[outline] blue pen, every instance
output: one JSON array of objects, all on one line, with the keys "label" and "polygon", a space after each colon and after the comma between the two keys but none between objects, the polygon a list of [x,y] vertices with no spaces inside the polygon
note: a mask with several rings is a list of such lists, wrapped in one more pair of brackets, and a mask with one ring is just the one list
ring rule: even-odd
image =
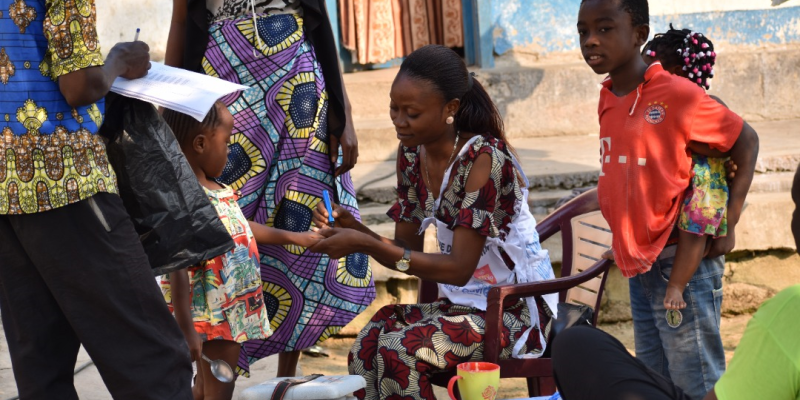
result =
[{"label": "blue pen", "polygon": [[139,34],[140,32],[140,28],[137,28],[136,31],[135,36],[133,42],[138,41]]},{"label": "blue pen", "polygon": [[328,218],[329,226],[334,228],[334,224],[335,220],[333,214],[332,206],[330,198],[329,193],[326,189],[322,191],[323,196],[323,200],[328,214]]}]

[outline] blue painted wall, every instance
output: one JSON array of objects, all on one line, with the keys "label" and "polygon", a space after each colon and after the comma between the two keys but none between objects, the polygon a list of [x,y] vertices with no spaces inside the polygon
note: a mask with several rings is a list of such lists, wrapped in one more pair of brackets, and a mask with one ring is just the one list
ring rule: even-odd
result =
[{"label": "blue painted wall", "polygon": [[[580,0],[492,0],[492,8],[494,27],[494,49],[497,54],[503,54],[515,47],[535,52],[544,53],[574,50],[578,48],[575,26]],[[800,6],[773,9],[686,14],[655,16],[650,19],[653,33],[667,31],[670,21],[678,28],[687,27],[706,34],[716,42],[725,42],[736,45],[752,45],[800,43]]]},{"label": "blue painted wall", "polygon": [[516,47],[528,47],[543,52],[548,52],[569,50],[576,48],[577,38],[575,26],[580,0],[493,0],[492,5],[495,30],[495,50],[496,54],[502,54]]}]

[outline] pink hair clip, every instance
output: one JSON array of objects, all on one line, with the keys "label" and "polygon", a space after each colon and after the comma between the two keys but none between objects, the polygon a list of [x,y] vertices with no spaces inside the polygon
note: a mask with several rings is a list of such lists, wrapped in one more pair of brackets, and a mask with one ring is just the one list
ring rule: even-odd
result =
[{"label": "pink hair clip", "polygon": [[702,84],[702,79],[698,78],[697,81],[698,84]]},{"label": "pink hair clip", "polygon": [[687,56],[684,60],[686,65],[690,64],[690,60]]}]

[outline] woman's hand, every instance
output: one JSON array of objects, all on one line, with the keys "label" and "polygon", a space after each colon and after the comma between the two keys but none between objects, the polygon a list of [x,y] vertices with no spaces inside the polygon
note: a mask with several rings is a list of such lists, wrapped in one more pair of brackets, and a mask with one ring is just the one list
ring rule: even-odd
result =
[{"label": "woman's hand", "polygon": [[353,168],[357,162],[359,154],[358,149],[358,140],[352,122],[351,116],[347,114],[347,121],[343,132],[340,138],[330,135],[330,151],[331,163],[335,166],[338,159],[339,151],[339,147],[341,144],[342,158],[342,164],[337,167],[335,171],[335,176],[339,176],[347,172]]},{"label": "woman's hand", "polygon": [[[355,218],[349,211],[337,204],[331,204],[336,227],[349,228],[355,228],[358,222]],[[319,202],[316,207],[312,211],[312,220],[315,226],[319,229],[325,229],[332,228],[328,225],[329,221],[329,216],[326,208],[323,202]]]},{"label": "woman's hand", "polygon": [[343,228],[331,228],[319,230],[319,233],[326,238],[309,248],[310,252],[326,254],[332,259],[337,259],[360,251],[360,245],[371,239],[370,236],[356,230]]}]

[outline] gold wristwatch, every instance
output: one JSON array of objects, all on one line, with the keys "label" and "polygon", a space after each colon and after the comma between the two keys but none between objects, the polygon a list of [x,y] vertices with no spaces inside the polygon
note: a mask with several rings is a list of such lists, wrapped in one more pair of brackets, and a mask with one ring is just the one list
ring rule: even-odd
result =
[{"label": "gold wristwatch", "polygon": [[403,272],[407,271],[410,267],[411,260],[410,259],[411,254],[411,250],[406,248],[404,251],[402,258],[398,261],[396,263],[396,269],[401,272]]}]

